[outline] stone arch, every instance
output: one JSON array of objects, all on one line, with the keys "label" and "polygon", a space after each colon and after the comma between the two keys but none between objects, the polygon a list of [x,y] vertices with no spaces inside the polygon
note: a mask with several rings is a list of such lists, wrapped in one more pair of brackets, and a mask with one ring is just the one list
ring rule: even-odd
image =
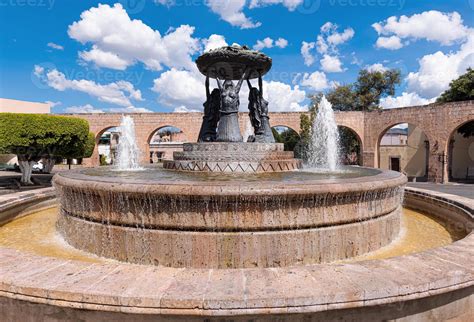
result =
[{"label": "stone arch", "polygon": [[[362,159],[363,147],[364,147],[362,138],[357,132],[357,131],[350,127],[344,125],[340,125],[338,124],[339,133],[341,136],[341,132],[345,129],[354,135],[358,142],[359,146],[359,151],[356,152],[356,160],[352,160],[352,162],[351,163],[349,159],[349,155],[343,156],[346,160],[345,161],[346,163],[353,164],[362,165],[363,161]],[[343,145],[343,142],[339,142],[342,143],[339,145]]]},{"label": "stone arch", "polygon": [[[413,126],[421,130],[427,137],[431,145],[436,141],[434,137],[432,137],[431,132],[417,121],[413,122],[409,119],[396,119],[396,120],[385,122],[381,125],[372,130],[374,135],[371,137],[376,140],[373,143],[374,149],[374,167],[377,168],[379,167],[379,158],[378,151],[380,146],[380,142],[385,133],[390,129],[395,126],[401,124],[408,124]],[[367,146],[369,143],[367,141]]]},{"label": "stone arch", "polygon": [[271,128],[277,128],[277,127],[290,129],[291,130],[295,132],[299,137],[300,135],[300,133],[298,131],[291,127],[283,124],[277,124],[273,125],[272,123]]},{"label": "stone arch", "polygon": [[[390,160],[393,154],[399,157],[399,171],[404,172],[411,179],[422,180],[426,181],[429,175],[430,159],[430,145],[433,141],[429,133],[420,126],[410,122],[402,121],[385,125],[378,135],[375,147],[376,157],[375,164],[377,168],[391,169]],[[407,129],[405,142],[390,144],[382,144],[382,140],[389,130],[400,124],[407,124]],[[382,152],[383,146],[389,151]]]},{"label": "stone arch", "polygon": [[100,161],[99,144],[101,138],[104,133],[111,129],[120,127],[118,126],[120,125],[108,125],[110,126],[103,127],[98,131],[95,134],[95,145],[93,154],[91,158],[94,166],[99,165],[100,165]]},{"label": "stone arch", "polygon": [[445,176],[448,181],[455,181],[474,182],[474,136],[465,137],[457,132],[458,130],[465,125],[472,123],[474,124],[474,118],[472,118],[457,124],[449,130],[446,144],[446,148],[445,150],[447,154],[444,166],[445,166]]},{"label": "stone arch", "polygon": [[293,129],[295,132],[299,134],[301,130],[300,125],[300,118],[301,112],[271,112],[270,114],[269,112],[270,119],[270,123],[271,127],[280,126],[284,126]]},{"label": "stone arch", "polygon": [[100,130],[95,133],[96,143],[97,143],[103,134],[104,133],[108,130],[112,129],[113,128],[117,128],[121,125],[117,124],[119,125],[112,125],[104,127]]},{"label": "stone arch", "polygon": [[[178,151],[182,151],[182,144],[190,141],[189,139],[181,126],[172,125],[168,124],[163,124],[150,131],[147,136],[145,153],[146,163],[153,163],[160,162],[164,159],[171,159],[174,152]],[[176,141],[172,141],[159,143],[153,143],[152,141],[157,132],[161,130],[168,128],[174,128],[179,130],[180,135]]]},{"label": "stone arch", "polygon": [[189,139],[186,133],[181,126],[174,125],[170,124],[165,124],[161,125],[157,126],[159,127],[154,127],[154,129],[150,131],[147,137],[147,139],[146,141],[148,145],[151,141],[154,135],[160,130],[168,127],[175,128],[176,128],[182,131],[182,134],[185,142],[188,142],[189,140]]},{"label": "stone arch", "polygon": [[[274,125],[272,126],[271,127],[272,131],[275,130],[274,135],[276,143],[277,142],[284,143],[285,147],[285,150],[290,151],[294,151],[300,141],[300,134],[294,129],[288,126],[284,125]],[[282,131],[279,130],[281,129]]]}]

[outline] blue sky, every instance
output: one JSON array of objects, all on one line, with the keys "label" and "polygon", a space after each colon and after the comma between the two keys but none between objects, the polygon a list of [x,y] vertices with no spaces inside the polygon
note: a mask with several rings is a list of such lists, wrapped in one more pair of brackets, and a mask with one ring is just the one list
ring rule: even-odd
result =
[{"label": "blue sky", "polygon": [[[429,103],[445,89],[451,80],[464,72],[467,67],[474,66],[474,0],[426,1],[401,0],[211,0],[204,2],[196,0],[126,0],[120,1],[0,0],[0,67],[0,97],[54,103],[53,112],[131,112],[154,111],[162,112],[200,110],[204,99],[202,77],[195,69],[192,61],[208,47],[212,48],[222,43],[255,46],[273,58],[273,69],[265,78],[271,111],[304,110],[307,104],[306,95],[316,91],[326,91],[337,85],[354,81],[360,68],[380,69],[397,67],[402,71],[403,81],[395,96],[382,101],[385,108]],[[246,103],[244,89],[242,93],[242,107]]]}]

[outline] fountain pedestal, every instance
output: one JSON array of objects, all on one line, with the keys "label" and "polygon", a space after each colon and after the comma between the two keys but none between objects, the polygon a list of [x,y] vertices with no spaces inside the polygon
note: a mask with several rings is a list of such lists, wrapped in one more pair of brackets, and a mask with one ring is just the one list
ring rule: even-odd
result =
[{"label": "fountain pedestal", "polygon": [[295,170],[302,168],[302,161],[294,158],[294,153],[291,151],[284,151],[284,145],[281,143],[243,143],[245,142],[233,143],[228,142],[224,143],[215,142],[217,143],[185,143],[183,146],[183,152],[174,152],[174,160],[164,160],[164,169],[180,171],[216,172],[237,173],[245,172],[250,173],[278,172]]}]

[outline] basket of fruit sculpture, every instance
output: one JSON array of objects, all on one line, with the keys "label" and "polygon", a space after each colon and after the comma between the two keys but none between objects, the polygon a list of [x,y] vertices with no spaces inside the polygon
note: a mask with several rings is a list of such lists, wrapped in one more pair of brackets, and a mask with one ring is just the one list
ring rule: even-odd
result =
[{"label": "basket of fruit sculpture", "polygon": [[272,59],[264,54],[260,52],[252,50],[245,46],[240,46],[234,45],[232,46],[227,46],[215,49],[205,53],[196,59],[196,63],[198,68],[201,73],[212,78],[216,78],[228,80],[240,80],[245,71],[248,70],[250,79],[265,75],[271,68],[272,64]]}]

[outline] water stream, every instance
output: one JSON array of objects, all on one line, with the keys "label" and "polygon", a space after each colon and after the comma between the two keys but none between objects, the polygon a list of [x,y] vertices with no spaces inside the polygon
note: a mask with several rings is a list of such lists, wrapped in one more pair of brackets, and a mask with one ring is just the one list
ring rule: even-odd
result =
[{"label": "water stream", "polygon": [[121,133],[118,146],[118,152],[116,161],[117,169],[122,171],[135,170],[140,170],[141,168],[139,162],[140,151],[136,143],[135,126],[132,116],[122,116],[122,120],[119,128]]},{"label": "water stream", "polygon": [[309,167],[332,172],[337,170],[339,165],[339,139],[338,128],[335,119],[331,103],[323,96],[317,110],[317,114],[313,122],[309,152],[308,165]]}]

